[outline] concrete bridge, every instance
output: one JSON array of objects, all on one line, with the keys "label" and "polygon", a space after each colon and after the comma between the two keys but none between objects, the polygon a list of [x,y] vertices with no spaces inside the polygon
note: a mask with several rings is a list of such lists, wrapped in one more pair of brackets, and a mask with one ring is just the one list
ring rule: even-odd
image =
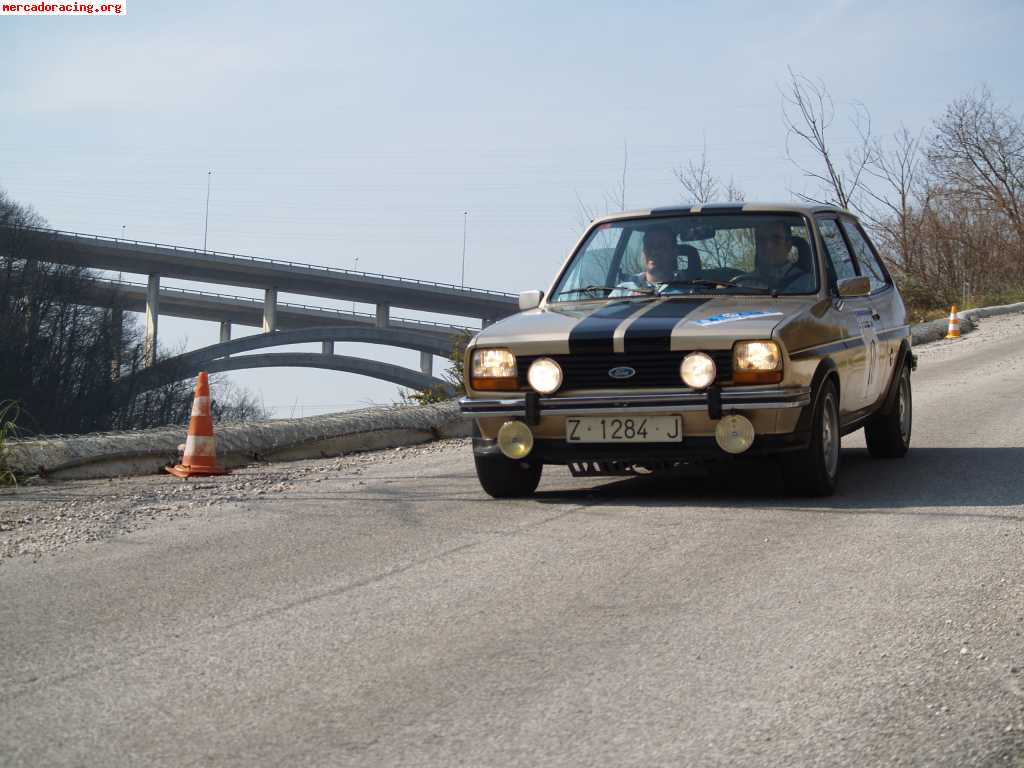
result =
[{"label": "concrete bridge", "polygon": [[[160,313],[219,322],[221,344],[230,342],[233,323],[261,327],[268,343],[272,334],[310,326],[395,331],[379,337],[390,345],[408,333],[431,337],[445,348],[421,349],[420,371],[396,372],[384,364],[359,365],[341,356],[314,355],[312,360],[293,352],[286,356],[266,354],[261,356],[265,364],[280,364],[353,371],[418,388],[444,383],[432,377],[432,356],[449,354],[454,339],[464,332],[464,326],[391,316],[392,306],[479,320],[484,326],[517,310],[516,297],[512,294],[390,275],[106,237],[48,229],[5,228],[20,258],[79,266],[87,268],[147,275],[146,285],[94,278],[83,293],[82,303],[113,308],[118,329],[123,309],[146,313],[146,362],[151,368],[156,362],[158,324]],[[161,287],[161,277],[261,289],[264,293],[263,300],[210,292]],[[374,314],[337,311],[321,307],[278,302],[280,292],[374,304]],[[234,350],[208,360],[209,370],[237,370],[240,363],[228,357]],[[340,341],[340,337],[320,341]]]}]

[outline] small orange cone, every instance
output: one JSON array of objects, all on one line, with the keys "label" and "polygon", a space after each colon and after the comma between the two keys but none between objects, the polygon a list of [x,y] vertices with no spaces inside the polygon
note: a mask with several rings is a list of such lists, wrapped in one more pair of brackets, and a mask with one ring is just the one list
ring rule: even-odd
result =
[{"label": "small orange cone", "polygon": [[958,339],[961,337],[960,326],[960,321],[956,305],[953,305],[951,309],[947,334],[946,339]]},{"label": "small orange cone", "polygon": [[185,447],[181,464],[165,468],[167,472],[182,478],[198,475],[215,475],[228,474],[228,471],[217,463],[216,446],[212,422],[208,376],[206,372],[200,372],[195,389],[195,394]]}]

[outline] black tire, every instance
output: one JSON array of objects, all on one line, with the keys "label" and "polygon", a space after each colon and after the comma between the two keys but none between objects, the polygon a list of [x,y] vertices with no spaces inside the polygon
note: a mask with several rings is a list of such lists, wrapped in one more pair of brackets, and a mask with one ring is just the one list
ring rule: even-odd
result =
[{"label": "black tire", "polygon": [[912,395],[909,368],[904,364],[900,369],[899,377],[895,383],[897,387],[895,400],[889,413],[882,412],[872,417],[865,426],[865,435],[868,451],[873,458],[902,458],[907,452],[910,445],[912,426]]},{"label": "black tire", "polygon": [[839,429],[839,400],[835,385],[830,378],[825,381],[820,388],[814,404],[811,422],[811,438],[809,446],[804,450],[785,454],[781,457],[783,476],[787,492],[801,496],[830,496],[835,492],[839,474],[839,457],[841,437]]},{"label": "black tire", "polygon": [[500,455],[474,456],[477,475],[482,488],[493,498],[520,498],[532,495],[538,486],[542,473],[543,463],[523,460],[515,461]]}]

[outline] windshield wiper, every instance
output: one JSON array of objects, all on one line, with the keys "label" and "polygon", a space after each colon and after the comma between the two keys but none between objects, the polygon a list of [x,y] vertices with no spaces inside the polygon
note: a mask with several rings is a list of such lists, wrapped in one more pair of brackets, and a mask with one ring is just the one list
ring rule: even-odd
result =
[{"label": "windshield wiper", "polygon": [[630,291],[637,295],[653,295],[654,291],[650,290],[637,288],[618,286],[594,285],[589,285],[582,288],[572,289],[558,292],[557,296],[581,293],[589,293],[599,291],[604,291],[606,295],[614,290]]},{"label": "windshield wiper", "polygon": [[739,285],[728,281],[705,279],[673,279],[660,284],[666,286],[691,286],[712,287],[716,288],[721,287],[756,294],[771,294],[774,298],[777,294],[776,290],[767,287]]}]

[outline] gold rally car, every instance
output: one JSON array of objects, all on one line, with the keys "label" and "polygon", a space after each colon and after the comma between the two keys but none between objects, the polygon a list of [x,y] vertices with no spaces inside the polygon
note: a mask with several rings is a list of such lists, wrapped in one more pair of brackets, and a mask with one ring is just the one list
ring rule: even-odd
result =
[{"label": "gold rally car", "polygon": [[528,496],[536,490],[544,464],[565,464],[576,477],[679,471],[709,460],[776,454],[788,491],[803,495],[833,494],[838,479],[841,436],[863,427],[872,457],[902,457],[908,450],[911,433],[911,372],[915,367],[906,310],[895,285],[863,228],[851,213],[835,207],[746,203],[658,209],[607,216],[592,223],[562,268],[549,292],[527,291],[520,295],[520,312],[480,331],[466,351],[466,394],[460,409],[475,420],[474,459],[481,486],[493,497]]}]

